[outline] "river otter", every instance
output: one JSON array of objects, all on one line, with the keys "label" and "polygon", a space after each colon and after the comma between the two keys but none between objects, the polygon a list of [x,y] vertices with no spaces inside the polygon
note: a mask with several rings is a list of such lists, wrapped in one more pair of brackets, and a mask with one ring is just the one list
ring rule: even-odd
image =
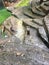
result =
[{"label": "river otter", "polygon": [[[4,28],[3,26],[3,32],[6,32],[8,36],[14,35],[20,39],[22,41],[24,38],[25,32],[25,28],[23,24],[23,21],[18,19],[13,16],[9,17],[3,24]],[[7,31],[8,31],[8,32],[7,33]]]}]

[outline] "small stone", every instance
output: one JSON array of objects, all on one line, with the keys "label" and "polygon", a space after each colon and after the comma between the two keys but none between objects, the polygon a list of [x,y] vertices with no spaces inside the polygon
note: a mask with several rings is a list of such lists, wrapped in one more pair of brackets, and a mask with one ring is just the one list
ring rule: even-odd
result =
[{"label": "small stone", "polygon": [[5,39],[6,38],[9,36],[5,35]]},{"label": "small stone", "polygon": [[9,39],[8,42],[11,42]]},{"label": "small stone", "polygon": [[24,55],[22,52],[21,56],[23,57]]},{"label": "small stone", "polygon": [[16,56],[21,56],[22,52],[16,52]]}]

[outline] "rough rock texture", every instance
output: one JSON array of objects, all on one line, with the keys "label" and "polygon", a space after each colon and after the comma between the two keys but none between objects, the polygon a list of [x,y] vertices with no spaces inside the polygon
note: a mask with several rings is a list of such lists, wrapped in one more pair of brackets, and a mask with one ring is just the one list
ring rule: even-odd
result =
[{"label": "rough rock texture", "polygon": [[45,16],[44,20],[47,26],[47,27],[49,31],[49,14],[46,16]]},{"label": "rough rock texture", "polygon": [[20,42],[21,43],[17,42],[16,43],[16,39],[15,41],[16,37],[12,37],[10,41],[10,38],[9,41],[5,42],[5,44],[1,44],[0,47],[0,64],[3,65],[49,65],[49,51],[43,43],[37,36],[37,31],[34,29],[30,28],[30,35],[26,36],[24,43]]},{"label": "rough rock texture", "polygon": [[[27,7],[19,8],[13,11],[12,14],[16,17],[20,19],[18,20],[23,20],[23,24],[25,27],[27,31],[26,33],[25,36],[24,40],[22,43],[19,39],[17,40],[21,42],[17,42],[16,37],[15,36],[10,38],[8,38],[8,39],[4,44],[0,44],[0,65],[49,65],[49,7],[48,9],[49,5],[49,3],[48,5],[49,1],[45,0],[47,1],[44,0],[43,3],[40,4],[39,1],[35,0],[36,1],[38,2],[32,2],[31,6],[28,7],[27,5]],[[35,6],[33,5],[32,4],[35,3]],[[29,33],[28,35],[27,33],[28,31]],[[40,12],[42,13],[37,13]],[[2,38],[1,40],[3,41]]]}]

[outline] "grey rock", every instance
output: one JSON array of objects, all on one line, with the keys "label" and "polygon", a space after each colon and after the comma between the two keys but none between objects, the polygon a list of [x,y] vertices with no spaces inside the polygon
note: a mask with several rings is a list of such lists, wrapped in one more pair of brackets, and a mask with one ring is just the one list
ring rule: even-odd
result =
[{"label": "grey rock", "polygon": [[45,13],[41,11],[37,10],[34,6],[34,8],[32,8],[32,12],[37,15],[44,17],[45,15]]},{"label": "grey rock", "polygon": [[44,24],[42,23],[43,19],[41,18],[39,19],[33,19],[34,22],[39,25],[42,26]]},{"label": "grey rock", "polygon": [[28,8],[26,7],[22,7],[20,8],[19,8],[12,12],[12,16],[13,15],[18,18],[20,19],[29,18],[22,13]]},{"label": "grey rock", "polygon": [[33,6],[31,7],[38,6],[40,3],[39,4],[40,0],[33,0],[35,1],[31,0],[31,1],[30,5]]},{"label": "grey rock", "polygon": [[10,6],[12,7],[6,7],[6,8],[9,12],[13,12],[15,10],[14,6]]},{"label": "grey rock", "polygon": [[49,6],[44,5],[44,3],[42,3],[40,7],[41,7],[41,10],[42,8],[45,12],[49,11]]},{"label": "grey rock", "polygon": [[33,13],[32,10],[32,9],[29,10],[24,12],[24,15],[32,19],[37,18],[41,18],[43,17]]},{"label": "grey rock", "polygon": [[49,1],[48,1],[44,3],[44,5],[49,6]]},{"label": "grey rock", "polygon": [[[46,34],[46,33],[43,27],[41,27],[40,29],[39,27],[39,32],[44,39],[48,42],[48,40]],[[44,33],[44,34],[43,35],[43,33]]]},{"label": "grey rock", "polygon": [[44,20],[48,30],[49,32],[49,13],[48,15],[44,17]]},{"label": "grey rock", "polygon": [[40,27],[41,27],[41,26],[35,23],[34,22],[32,19],[26,19],[22,22],[25,22],[23,23],[31,27],[36,29]]}]

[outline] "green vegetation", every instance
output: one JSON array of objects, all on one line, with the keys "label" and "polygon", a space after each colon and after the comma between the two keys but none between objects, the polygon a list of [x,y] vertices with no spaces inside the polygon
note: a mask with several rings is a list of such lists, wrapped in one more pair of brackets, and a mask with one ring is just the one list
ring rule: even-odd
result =
[{"label": "green vegetation", "polygon": [[20,7],[27,6],[30,0],[21,0],[16,6],[16,7]]},{"label": "green vegetation", "polygon": [[0,8],[0,26],[10,15],[11,17],[11,13],[9,12],[4,8]]}]

